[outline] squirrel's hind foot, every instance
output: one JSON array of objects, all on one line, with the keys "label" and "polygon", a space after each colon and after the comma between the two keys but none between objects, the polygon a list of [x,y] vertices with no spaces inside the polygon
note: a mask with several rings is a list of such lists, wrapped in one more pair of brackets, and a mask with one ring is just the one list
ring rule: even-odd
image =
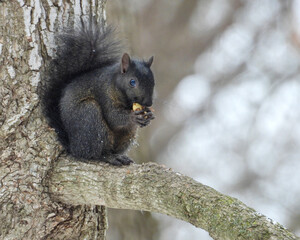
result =
[{"label": "squirrel's hind foot", "polygon": [[116,166],[129,165],[134,162],[133,160],[125,155],[122,155],[115,154],[111,155],[103,156],[103,159],[101,159],[105,162]]}]

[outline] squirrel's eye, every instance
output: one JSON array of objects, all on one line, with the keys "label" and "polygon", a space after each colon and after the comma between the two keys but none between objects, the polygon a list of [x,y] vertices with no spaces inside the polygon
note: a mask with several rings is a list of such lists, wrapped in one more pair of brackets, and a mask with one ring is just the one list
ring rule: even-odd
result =
[{"label": "squirrel's eye", "polygon": [[130,84],[132,87],[136,87],[136,81],[133,79],[130,80]]}]

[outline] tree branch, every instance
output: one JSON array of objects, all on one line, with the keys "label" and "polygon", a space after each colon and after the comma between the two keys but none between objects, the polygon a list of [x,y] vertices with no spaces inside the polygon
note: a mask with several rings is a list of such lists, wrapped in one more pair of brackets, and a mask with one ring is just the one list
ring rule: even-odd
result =
[{"label": "tree branch", "polygon": [[300,239],[280,225],[273,222],[236,199],[222,194],[209,187],[197,182],[190,178],[175,172],[162,166],[152,163],[140,165],[134,164],[124,167],[116,167],[101,163],[72,161],[70,158],[60,159],[50,173],[49,184],[49,190],[54,200],[68,204],[77,205],[104,205],[111,208],[142,210],[161,213],[186,221],[198,227],[206,230],[215,239],[290,239]]}]

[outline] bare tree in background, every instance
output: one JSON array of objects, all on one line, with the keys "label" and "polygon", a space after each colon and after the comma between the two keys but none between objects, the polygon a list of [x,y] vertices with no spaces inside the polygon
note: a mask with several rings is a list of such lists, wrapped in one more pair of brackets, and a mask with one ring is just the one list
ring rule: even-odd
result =
[{"label": "bare tree in background", "polygon": [[[289,229],[299,233],[299,188],[297,184],[300,180],[297,176],[299,149],[299,108],[297,104],[299,97],[299,11],[299,1],[256,0],[242,1],[238,0],[188,1],[149,0],[145,1],[124,0],[108,2],[108,14],[113,17],[107,19],[117,24],[122,29],[134,52],[138,55],[142,53],[155,54],[159,56],[154,63],[155,72],[157,79],[157,97],[155,104],[157,118],[147,130],[140,133],[140,139],[148,143],[142,144],[132,153],[142,157],[147,161],[157,161],[168,165],[175,169],[234,195],[280,222],[284,221]],[[199,237],[200,231],[191,227],[187,229],[180,221],[166,219],[173,227],[159,221],[158,225],[164,232],[160,239],[167,239],[168,234],[176,230],[182,234],[174,239]],[[201,100],[190,93],[192,89],[197,89],[198,96],[205,93]],[[185,94],[192,99],[188,102],[181,96]],[[277,130],[268,133],[271,126],[277,126]],[[194,132],[200,132],[195,140],[192,136]],[[177,156],[186,156],[184,161]],[[134,9],[128,7],[132,3]],[[190,103],[194,109],[188,108]],[[162,217],[154,217],[158,221]],[[279,126],[280,119],[284,119]]]},{"label": "bare tree in background", "polygon": [[104,1],[79,2],[73,1],[55,3],[40,1],[27,2],[19,1],[1,1],[0,6],[1,34],[0,38],[1,64],[0,74],[2,81],[0,92],[1,99],[1,138],[0,147],[1,151],[0,174],[0,236],[4,239],[104,239],[107,226],[105,206],[115,208],[142,210],[164,213],[191,223],[208,231],[214,239],[299,239],[281,226],[274,223],[246,206],[236,199],[223,195],[212,189],[178,173],[155,164],[131,165],[127,167],[116,167],[101,163],[73,161],[70,157],[64,155],[56,140],[54,132],[48,128],[46,122],[41,116],[37,91],[43,64],[47,64],[47,59],[52,57],[55,46],[53,34],[63,26],[71,25],[85,15],[89,15],[90,11],[101,21],[103,17]]}]

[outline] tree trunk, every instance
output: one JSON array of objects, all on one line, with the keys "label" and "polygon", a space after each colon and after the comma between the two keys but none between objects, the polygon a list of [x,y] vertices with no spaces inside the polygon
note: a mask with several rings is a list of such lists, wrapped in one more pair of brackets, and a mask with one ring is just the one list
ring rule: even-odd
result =
[{"label": "tree trunk", "polygon": [[72,206],[68,204],[59,204],[52,201],[48,193],[47,182],[47,174],[61,153],[61,149],[58,144],[54,132],[48,126],[41,114],[37,92],[41,69],[45,65],[45,60],[52,56],[55,47],[53,34],[63,26],[71,25],[81,17],[91,11],[100,21],[103,15],[105,1],[52,1],[33,0],[29,1],[5,0],[0,2],[0,102],[0,125],[1,129],[0,136],[0,239],[105,239],[106,223],[106,212],[105,207],[95,206],[91,207],[83,206]]}]

